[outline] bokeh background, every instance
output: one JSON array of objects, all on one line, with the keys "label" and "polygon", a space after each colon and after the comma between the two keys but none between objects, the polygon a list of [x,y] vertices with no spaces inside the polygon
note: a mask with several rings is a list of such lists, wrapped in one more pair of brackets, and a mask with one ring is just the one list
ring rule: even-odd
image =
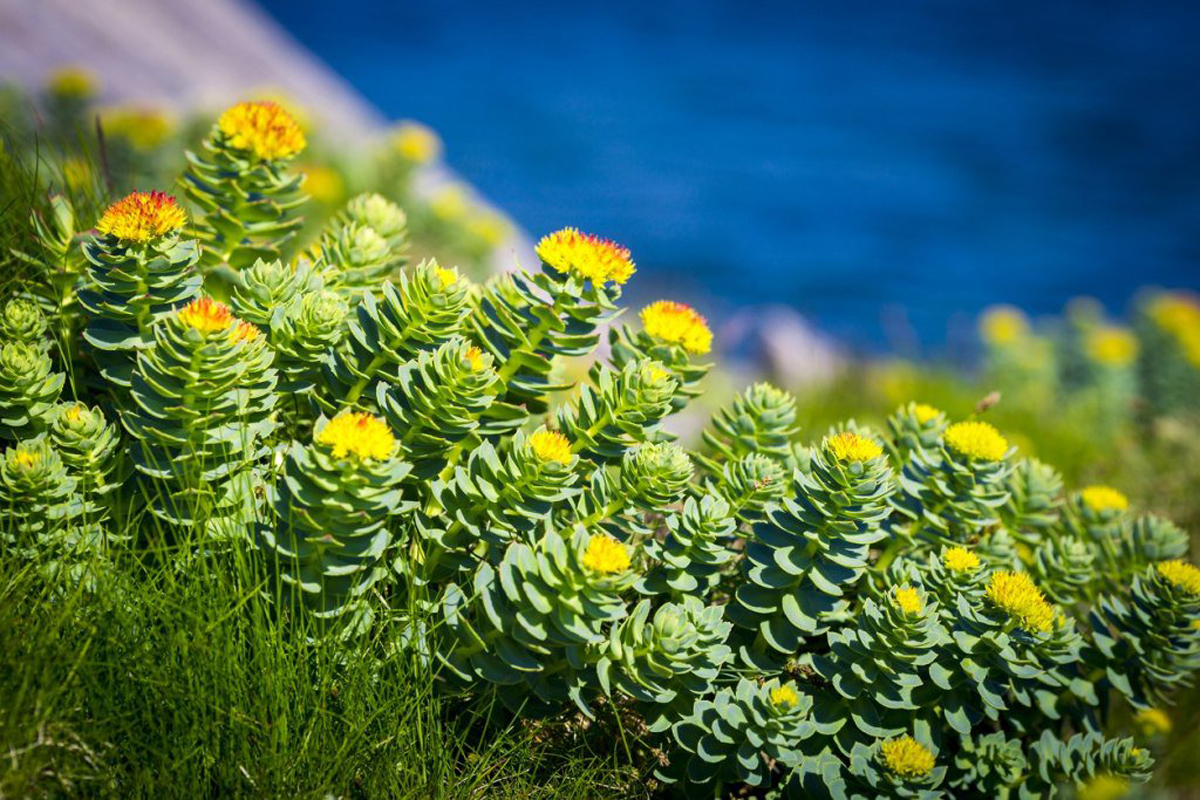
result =
[{"label": "bokeh background", "polygon": [[1010,302],[1035,314],[1060,311],[1070,296],[1089,293],[1117,312],[1144,283],[1196,287],[1200,252],[1200,4],[1193,2],[844,2],[480,2],[397,3],[384,0],[343,0],[337,3],[262,0],[265,9],[389,117],[416,117],[440,131],[451,164],[535,235],[571,223],[630,245],[642,269],[637,290],[688,296],[718,318],[747,303],[785,301],[843,340],[860,347],[940,347],[988,303]]}]

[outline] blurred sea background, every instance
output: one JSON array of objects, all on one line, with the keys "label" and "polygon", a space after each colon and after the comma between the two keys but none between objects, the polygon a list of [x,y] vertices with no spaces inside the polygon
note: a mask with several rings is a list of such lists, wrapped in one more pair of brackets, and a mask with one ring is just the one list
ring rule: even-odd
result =
[{"label": "blurred sea background", "polygon": [[724,0],[681,2],[529,2],[342,0],[338,3],[259,0],[266,10],[390,116],[415,118],[432,126],[445,138],[449,163],[536,236],[569,223],[629,245],[641,267],[635,300],[666,296],[695,303],[718,321],[744,304],[786,302],[855,348],[933,353],[965,337],[975,313],[989,304],[1009,301],[1035,314],[1057,312],[1072,295],[1091,294],[1118,314],[1140,285],[1200,288],[1200,2],[1081,2],[741,3]]}]

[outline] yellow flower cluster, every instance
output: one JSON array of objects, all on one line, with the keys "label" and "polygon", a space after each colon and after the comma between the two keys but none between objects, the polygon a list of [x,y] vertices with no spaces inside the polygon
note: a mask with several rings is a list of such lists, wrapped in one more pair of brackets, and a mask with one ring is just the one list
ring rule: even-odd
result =
[{"label": "yellow flower cluster", "polygon": [[921,613],[924,607],[920,594],[917,589],[909,586],[904,586],[895,590],[894,595],[894,601],[904,614],[911,616],[915,616]]},{"label": "yellow flower cluster", "polygon": [[789,684],[785,684],[775,688],[770,691],[769,696],[772,703],[778,707],[793,707],[799,702],[799,698],[794,688]]},{"label": "yellow flower cluster", "polygon": [[882,447],[874,441],[851,431],[845,431],[828,438],[827,443],[829,450],[837,460],[844,462],[863,462],[879,457],[882,453]]},{"label": "yellow flower cluster", "polygon": [[399,125],[392,136],[391,142],[394,149],[404,160],[417,164],[427,163],[435,159],[440,155],[442,147],[441,141],[435,132],[420,123],[412,122],[404,122]]},{"label": "yellow flower cluster", "polygon": [[93,74],[84,68],[76,66],[65,66],[54,71],[48,78],[47,87],[52,94],[62,97],[78,99],[85,99],[89,97],[95,92],[96,86]]},{"label": "yellow flower cluster", "polygon": [[627,248],[592,234],[585,234],[574,228],[568,227],[543,237],[536,247],[537,256],[548,266],[561,273],[571,273],[580,278],[590,280],[595,284],[602,285],[609,280],[622,285],[636,272],[636,267]]},{"label": "yellow flower cluster", "polygon": [[479,372],[483,367],[483,353],[479,347],[473,346],[467,350],[465,356],[469,367],[472,372]]},{"label": "yellow flower cluster", "polygon": [[104,109],[99,113],[104,132],[124,139],[137,150],[150,150],[165,142],[172,130],[172,121],[163,111],[153,108],[131,106]]},{"label": "yellow flower cluster", "polygon": [[225,111],[218,120],[217,126],[234,148],[251,151],[258,159],[269,160],[289,158],[301,152],[306,145],[306,139],[300,127],[293,117],[279,104],[268,101],[239,103]]},{"label": "yellow flower cluster", "polygon": [[1155,563],[1155,568],[1158,574],[1164,579],[1187,594],[1200,597],[1200,568],[1179,559]]},{"label": "yellow flower cluster", "polygon": [[1092,485],[1080,490],[1080,498],[1085,506],[1096,513],[1101,513],[1123,511],[1128,508],[1129,502],[1126,496],[1119,491],[1110,487],[1101,485]]},{"label": "yellow flower cluster", "polygon": [[383,420],[363,412],[348,412],[339,415],[330,420],[317,436],[317,442],[332,447],[334,457],[341,458],[351,455],[364,460],[369,459],[382,460],[391,457],[395,447],[395,438]]},{"label": "yellow flower cluster", "polygon": [[541,430],[531,435],[529,443],[536,456],[543,462],[556,462],[564,464],[568,463],[572,457],[571,443],[567,437],[558,431],[547,431]]},{"label": "yellow flower cluster", "polygon": [[1138,354],[1138,342],[1133,332],[1126,328],[1115,326],[1101,326],[1089,332],[1085,341],[1085,349],[1090,359],[1101,365],[1116,367],[1127,366],[1134,362]]},{"label": "yellow flower cluster", "polygon": [[42,457],[41,452],[22,449],[17,449],[13,452],[12,459],[12,463],[18,468],[27,470],[33,468],[41,463]]},{"label": "yellow flower cluster", "polygon": [[986,461],[998,461],[1004,458],[1009,448],[1008,442],[991,424],[980,421],[966,421],[950,425],[943,435],[944,443],[957,453],[968,458]]},{"label": "yellow flower cluster", "polygon": [[1102,773],[1091,778],[1084,783],[1080,784],[1076,793],[1077,800],[1120,800],[1128,795],[1129,789],[1129,782],[1122,777],[1106,773]]},{"label": "yellow flower cluster", "polygon": [[459,276],[456,270],[442,267],[436,267],[435,272],[442,289],[447,289],[458,281]]},{"label": "yellow flower cluster", "polygon": [[880,753],[884,764],[892,773],[905,778],[913,778],[925,776],[932,771],[935,765],[935,757],[931,751],[912,737],[908,735],[888,740],[880,744]]},{"label": "yellow flower cluster", "polygon": [[1029,323],[1025,314],[1015,307],[1004,305],[990,307],[983,314],[980,320],[980,335],[987,344],[1001,346],[1013,344],[1026,336],[1029,331]]},{"label": "yellow flower cluster", "polygon": [[184,324],[202,333],[208,333],[227,330],[235,321],[229,307],[207,296],[203,296],[194,300],[178,312],[178,319]]},{"label": "yellow flower cluster", "polygon": [[986,594],[991,603],[1017,621],[1019,626],[1029,632],[1049,632],[1055,622],[1055,611],[1025,572],[1000,571],[992,575],[987,588]]},{"label": "yellow flower cluster", "polygon": [[913,412],[919,423],[926,424],[939,416],[942,412],[934,406],[922,403],[919,403],[913,406]]},{"label": "yellow flower cluster", "polygon": [[581,559],[584,567],[599,573],[612,573],[621,572],[629,568],[631,561],[627,548],[611,536],[600,534],[592,537]]},{"label": "yellow flower cluster", "polygon": [[1134,721],[1146,735],[1155,735],[1169,732],[1173,725],[1171,718],[1164,710],[1157,708],[1149,708],[1138,712],[1135,716]]},{"label": "yellow flower cluster", "polygon": [[668,343],[681,345],[687,351],[694,354],[705,354],[710,352],[713,336],[705,318],[688,305],[672,301],[660,300],[649,305],[639,313],[646,333],[653,337]]},{"label": "yellow flower cluster", "polygon": [[1191,364],[1200,367],[1200,300],[1193,295],[1177,292],[1168,292],[1160,295],[1153,300],[1148,309],[1148,315],[1157,326],[1173,336],[1179,343],[1185,357]]},{"label": "yellow flower cluster", "polygon": [[98,233],[114,236],[120,240],[142,243],[161,237],[184,226],[186,219],[184,212],[173,197],[158,191],[144,192],[136,191],[109,206],[104,212],[96,226]]},{"label": "yellow flower cluster", "polygon": [[961,547],[953,547],[945,552],[942,559],[945,567],[955,573],[964,574],[976,571],[980,565],[980,559],[973,553]]}]

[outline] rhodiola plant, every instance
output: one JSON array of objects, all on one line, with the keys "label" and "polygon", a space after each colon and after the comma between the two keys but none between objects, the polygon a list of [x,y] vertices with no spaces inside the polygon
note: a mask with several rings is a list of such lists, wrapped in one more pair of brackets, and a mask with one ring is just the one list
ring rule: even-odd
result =
[{"label": "rhodiola plant", "polygon": [[[103,559],[149,550],[185,569],[254,560],[279,617],[311,619],[313,637],[339,659],[377,659],[382,681],[389,658],[408,657],[426,665],[443,693],[498,699],[515,715],[625,715],[661,759],[647,770],[667,793],[714,796],[742,783],[797,797],[1038,797],[1077,787],[1122,788],[1151,776],[1153,748],[1119,727],[1122,704],[1146,719],[1161,715],[1200,665],[1200,571],[1187,560],[1187,534],[1163,517],[1142,514],[1114,487],[1067,489],[1054,467],[1025,457],[985,418],[954,420],[926,403],[906,403],[879,430],[848,421],[828,431],[802,431],[794,396],[757,382],[715,412],[696,442],[677,443],[668,422],[702,393],[714,339],[705,317],[677,301],[652,302],[631,323],[619,322],[621,291],[637,270],[628,248],[568,227],[537,242],[538,266],[478,282],[431,257],[409,264],[406,212],[379,195],[353,197],[310,242],[298,241],[304,177],[289,167],[306,142],[295,120],[273,103],[242,103],[221,115],[184,177],[195,215],[163,192],[139,192],[111,204],[81,243],[84,268],[70,290],[7,299],[0,320],[0,434],[10,443],[0,460],[0,498],[11,522],[0,531],[4,557],[70,566],[83,549]],[[988,323],[1003,356],[994,368],[1025,376],[1038,372],[1037,354],[1011,346],[1028,331],[1012,315]],[[80,352],[50,342],[73,314],[85,315]],[[1182,331],[1186,312],[1157,310],[1160,325]],[[358,646],[368,632],[390,644],[379,651]],[[43,252],[63,251],[47,225]],[[574,358],[592,358],[586,371],[562,369]]]}]

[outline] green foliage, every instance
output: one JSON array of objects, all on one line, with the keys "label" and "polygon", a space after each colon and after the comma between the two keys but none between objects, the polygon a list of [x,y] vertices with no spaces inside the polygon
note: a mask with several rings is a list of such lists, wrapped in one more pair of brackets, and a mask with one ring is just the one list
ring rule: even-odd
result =
[{"label": "green foliage", "polygon": [[137,355],[152,345],[154,324],[199,295],[202,280],[196,268],[201,251],[195,241],[184,239],[174,232],[162,237],[141,243],[122,240],[110,234],[96,236],[84,242],[83,252],[87,260],[87,285],[79,294],[80,304],[90,316],[82,337],[93,349],[93,355],[100,372],[113,386],[128,390]]},{"label": "green foliage", "polygon": [[199,208],[200,216],[195,225],[195,232],[203,246],[202,265],[207,272],[223,263],[237,271],[250,266],[259,259],[277,259],[302,223],[294,213],[307,199],[301,191],[304,176],[288,171],[291,155],[272,156],[261,154],[253,147],[241,145],[217,124],[204,141],[202,153],[187,152],[187,171],[181,180],[187,196]]},{"label": "green foliage", "polygon": [[38,343],[11,341],[0,346],[0,436],[13,439],[33,435],[45,430],[50,413],[62,390],[65,375],[53,371],[53,366],[46,348]]},{"label": "green foliage", "polygon": [[404,265],[407,247],[406,216],[401,209],[377,194],[365,194],[351,199],[314,246],[318,265],[327,270],[331,287],[352,298],[365,291],[376,291]]},{"label": "green foliage", "polygon": [[68,475],[60,457],[45,435],[20,442],[7,449],[0,463],[0,503],[6,511],[7,523],[1,533],[7,544],[22,548],[36,548],[59,532],[71,510],[72,495],[76,486],[75,481]]},{"label": "green foliage", "polygon": [[[236,526],[251,511],[254,464],[266,453],[265,440],[276,423],[271,413],[277,398],[271,352],[260,332],[248,323],[235,321],[228,316],[228,310],[204,298],[154,325],[154,344],[139,354],[129,392],[130,402],[121,408],[121,422],[130,436],[130,456],[137,471],[154,482],[143,486],[155,514],[168,523],[184,526],[207,522],[213,535],[237,535]],[[228,532],[225,518],[231,517],[234,530]]]}]

